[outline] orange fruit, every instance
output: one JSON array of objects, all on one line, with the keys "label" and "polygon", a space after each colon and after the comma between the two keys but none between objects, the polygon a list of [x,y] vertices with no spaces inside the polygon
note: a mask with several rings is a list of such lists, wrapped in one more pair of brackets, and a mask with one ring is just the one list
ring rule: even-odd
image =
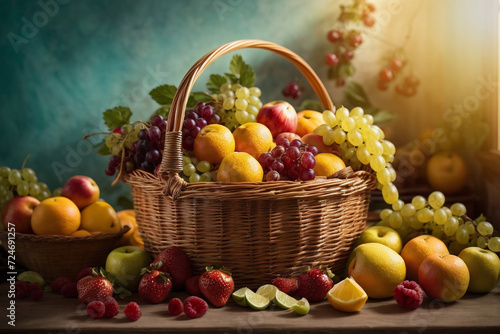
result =
[{"label": "orange fruit", "polygon": [[417,281],[418,279],[418,271],[421,264],[427,257],[433,254],[449,254],[448,249],[442,240],[430,235],[421,235],[412,239],[406,243],[401,252],[401,257],[405,260],[407,274],[406,279]]},{"label": "orange fruit", "polygon": [[81,218],[80,211],[74,202],[67,198],[58,196],[59,197],[53,197],[43,200],[34,210],[31,219],[31,225],[34,233],[40,235],[69,235],[78,230],[80,226]]},{"label": "orange fruit", "polygon": [[310,133],[313,133],[316,128],[320,125],[325,123],[321,112],[316,111],[312,110],[303,110],[297,114],[297,127],[295,133],[302,137],[303,136]]},{"label": "orange fruit", "polygon": [[421,264],[418,270],[418,283],[430,299],[436,299],[445,302],[453,302],[463,297],[467,290],[470,280],[470,274],[466,263],[458,256],[447,254],[434,254],[427,257]]},{"label": "orange fruit", "polygon": [[91,233],[85,230],[78,230],[69,235],[72,236],[86,236],[91,235]]},{"label": "orange fruit", "polygon": [[327,294],[327,298],[329,302],[335,309],[346,312],[356,312],[360,311],[366,302],[368,298],[368,296],[361,286],[351,277],[347,277],[347,278],[336,284],[332,288]]},{"label": "orange fruit", "polygon": [[467,181],[467,167],[464,160],[457,154],[451,151],[445,151],[432,155],[427,162],[426,173],[427,179],[431,187],[435,190],[441,191],[446,195],[458,193],[463,189]]},{"label": "orange fruit", "polygon": [[239,127],[234,130],[233,134],[235,141],[235,151],[240,152],[245,152],[251,155],[257,160],[261,154],[269,151],[273,144],[273,139],[271,131],[264,125],[259,123],[251,122],[239,126]]},{"label": "orange fruit", "polygon": [[91,232],[114,233],[119,232],[121,227],[117,213],[111,205],[104,201],[97,201],[84,208],[81,212],[81,228]]},{"label": "orange fruit", "polygon": [[222,161],[217,173],[217,181],[222,182],[261,182],[263,178],[263,170],[259,162],[251,155],[245,152],[234,152],[227,155]]},{"label": "orange fruit", "polygon": [[194,154],[199,161],[207,161],[215,165],[220,164],[224,157],[235,150],[235,140],[230,130],[225,126],[218,124],[210,124],[201,129],[196,138],[193,145]]},{"label": "orange fruit", "polygon": [[316,163],[313,169],[315,172],[316,176],[329,176],[346,167],[346,166],[343,160],[337,156],[331,153],[320,153],[315,156]]},{"label": "orange fruit", "polygon": [[124,234],[118,242],[117,246],[123,246],[130,245],[139,247],[144,248],[144,243],[138,229],[138,225],[136,219],[134,210],[122,210],[117,212],[120,223],[121,228],[127,226],[130,228],[129,231]]}]

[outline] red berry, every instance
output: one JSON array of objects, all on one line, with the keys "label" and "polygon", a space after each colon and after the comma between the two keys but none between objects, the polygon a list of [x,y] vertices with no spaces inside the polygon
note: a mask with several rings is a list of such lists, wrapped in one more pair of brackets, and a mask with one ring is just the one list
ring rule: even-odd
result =
[{"label": "red berry", "polygon": [[105,306],[103,302],[99,301],[93,301],[88,304],[86,309],[87,311],[88,316],[94,319],[100,319],[104,317],[105,311]]},{"label": "red berry", "polygon": [[406,94],[405,92],[406,86],[403,84],[397,84],[395,87],[396,94],[397,93],[401,95],[405,95]]},{"label": "red berry", "polygon": [[336,82],[336,86],[339,87],[344,86],[345,84],[345,78],[341,77],[338,77]]},{"label": "red berry", "polygon": [[374,20],[373,16],[367,15],[368,16],[364,17],[363,21],[364,25],[368,27],[372,27],[375,23],[375,18]]},{"label": "red berry", "polygon": [[139,306],[136,302],[131,302],[127,304],[124,310],[124,313],[127,318],[132,321],[137,321],[142,315],[142,313]]},{"label": "red berry", "polygon": [[328,53],[327,55],[326,53],[324,60],[326,65],[330,66],[334,66],[338,64],[339,62],[339,60],[336,54],[334,53]]},{"label": "red berry", "polygon": [[15,298],[17,299],[21,299],[25,298],[29,296],[29,290],[28,283],[19,280],[15,282]]},{"label": "red berry", "polygon": [[411,75],[406,77],[405,77],[404,81],[407,86],[414,87],[418,86],[420,82],[419,78],[413,75]]},{"label": "red berry", "polygon": [[76,275],[75,282],[78,283],[78,281],[82,278],[86,276],[91,276],[92,274],[92,267],[87,267],[83,269]]},{"label": "red berry", "polygon": [[373,3],[367,3],[367,7],[370,12],[374,12],[375,11],[375,7]]},{"label": "red berry", "polygon": [[208,309],[208,305],[205,300],[195,296],[190,296],[184,300],[183,307],[184,307],[184,311],[187,317],[192,318],[197,318],[201,317],[206,313]]},{"label": "red berry", "polygon": [[83,303],[88,303],[95,300],[103,300],[107,297],[113,295],[113,289],[112,285],[109,280],[103,277],[97,276],[86,276],[79,280],[77,284],[78,296],[79,301]]},{"label": "red berry", "polygon": [[66,284],[61,288],[61,292],[64,297],[69,298],[78,298],[77,283],[71,282]]},{"label": "red berry", "polygon": [[203,295],[199,287],[199,280],[200,276],[198,274],[197,276],[193,276],[188,279],[185,284],[186,290],[187,291],[189,295],[194,296],[203,297]]},{"label": "red berry", "polygon": [[327,37],[330,42],[334,43],[341,40],[342,38],[342,34],[340,31],[336,30],[331,30],[327,33]]},{"label": "red berry", "polygon": [[178,298],[173,298],[169,301],[168,308],[169,313],[173,315],[174,316],[180,315],[183,311],[183,305],[182,301]]},{"label": "red berry", "polygon": [[361,35],[355,35],[351,38],[351,42],[350,40],[352,46],[356,47],[362,44],[362,40],[363,42]]},{"label": "red berry", "polygon": [[380,90],[387,90],[389,86],[389,84],[390,83],[379,80],[377,86]]},{"label": "red berry", "polygon": [[105,308],[104,318],[111,318],[117,315],[118,315],[120,308],[118,303],[115,298],[114,298],[110,296],[103,300],[103,301]]},{"label": "red berry", "polygon": [[188,257],[184,251],[180,248],[176,246],[172,246],[167,248],[158,254],[153,263],[161,261],[162,265],[158,270],[170,274],[174,290],[182,290],[185,286],[185,281],[192,276],[192,270],[190,262]]},{"label": "red berry", "polygon": [[298,289],[298,285],[297,280],[293,279],[285,278],[281,277],[277,277],[270,282],[275,286],[281,291],[287,294],[292,296],[296,293]]},{"label": "red berry", "polygon": [[[172,283],[169,276],[163,272],[153,269],[143,275],[140,281],[138,288],[139,297],[146,301],[150,303],[160,303],[164,301],[168,296],[172,289]],[[161,263],[157,263],[156,267],[160,267]]]},{"label": "red berry", "polygon": [[124,131],[122,127],[117,127],[113,129],[112,132],[112,133],[116,133],[122,135],[124,134]]},{"label": "red berry", "polygon": [[416,309],[422,304],[423,300],[424,293],[420,286],[414,281],[405,280],[395,288],[394,292],[394,296],[398,304],[402,307],[409,309]]},{"label": "red berry", "polygon": [[233,279],[230,274],[222,270],[216,269],[212,269],[208,268],[200,277],[199,282],[199,286],[200,290],[203,294],[213,305],[217,307],[221,307],[225,305],[230,297],[234,290],[234,283]]},{"label": "red berry", "polygon": [[52,282],[52,283],[50,287],[52,292],[57,293],[61,293],[61,291],[62,287],[68,283],[71,283],[71,281],[68,277],[62,276],[57,278]]},{"label": "red berry", "polygon": [[298,284],[298,291],[299,295],[305,298],[310,302],[317,302],[323,300],[328,292],[332,288],[333,284],[332,279],[328,276],[326,272],[318,268],[313,268],[307,272],[299,275],[297,280]]},{"label": "red berry", "polygon": [[401,70],[404,65],[404,64],[401,60],[397,59],[392,59],[390,63],[390,67],[393,72],[397,72],[397,71]]},{"label": "red berry", "polygon": [[33,300],[37,300],[41,299],[43,295],[43,291],[39,284],[37,283],[28,283],[28,286],[30,297]]},{"label": "red berry", "polygon": [[381,70],[379,74],[379,78],[381,81],[388,82],[392,80],[393,78],[393,73],[390,68],[386,68],[382,70]]},{"label": "red berry", "polygon": [[344,59],[348,61],[352,59],[353,59],[354,55],[354,52],[352,50],[348,50],[343,53],[343,55]]}]

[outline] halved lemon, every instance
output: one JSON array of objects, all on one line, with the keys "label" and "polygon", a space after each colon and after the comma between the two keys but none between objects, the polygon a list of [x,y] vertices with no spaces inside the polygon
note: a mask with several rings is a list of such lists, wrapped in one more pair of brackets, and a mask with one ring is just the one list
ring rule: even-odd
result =
[{"label": "halved lemon", "polygon": [[353,278],[349,277],[333,286],[331,290],[327,294],[327,298],[330,303],[335,309],[346,312],[356,312],[360,311],[368,299],[367,295],[361,286],[360,286]]}]

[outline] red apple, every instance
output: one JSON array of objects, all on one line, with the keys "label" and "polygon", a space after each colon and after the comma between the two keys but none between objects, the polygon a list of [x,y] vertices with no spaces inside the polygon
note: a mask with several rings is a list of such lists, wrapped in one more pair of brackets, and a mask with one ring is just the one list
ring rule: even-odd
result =
[{"label": "red apple", "polygon": [[31,196],[15,196],[5,204],[4,210],[2,216],[2,221],[4,226],[6,230],[12,227],[12,224],[14,224],[16,233],[33,233],[31,226],[31,217],[34,209],[40,202],[39,200]]},{"label": "red apple", "polygon": [[79,175],[75,175],[68,179],[61,191],[61,195],[70,199],[76,204],[79,209],[82,209],[87,206],[95,202],[99,199],[100,193],[99,187],[93,179],[87,176]]},{"label": "red apple", "polygon": [[275,140],[275,141],[277,144],[281,142],[281,140],[285,138],[289,140],[289,142],[293,141],[295,139],[302,140],[301,136],[295,133],[289,132],[285,132],[278,134]]},{"label": "red apple", "polygon": [[295,132],[297,127],[297,114],[295,110],[292,105],[285,101],[274,101],[266,104],[261,108],[256,118],[257,122],[266,125],[270,130],[275,139],[280,133],[287,132]]},{"label": "red apple", "polygon": [[309,133],[302,137],[302,139],[303,143],[314,146],[317,148],[319,153],[331,153],[336,154],[340,153],[340,147],[336,144],[329,145],[324,144],[323,139],[323,137],[315,133]]}]

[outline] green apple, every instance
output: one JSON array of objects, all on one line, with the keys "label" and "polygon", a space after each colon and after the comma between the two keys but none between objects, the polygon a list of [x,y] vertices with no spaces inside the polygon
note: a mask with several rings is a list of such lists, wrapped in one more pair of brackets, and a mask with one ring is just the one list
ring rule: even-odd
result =
[{"label": "green apple", "polygon": [[133,292],[137,291],[139,282],[141,278],[141,269],[149,266],[152,261],[148,253],[142,248],[135,246],[123,246],[113,250],[108,254],[105,267],[106,271],[110,273],[127,289]]},{"label": "green apple", "polygon": [[389,227],[381,226],[373,226],[364,230],[361,234],[358,240],[356,245],[359,245],[367,243],[379,243],[387,246],[394,250],[395,252],[400,253],[402,248],[402,240],[399,234],[393,229]]},{"label": "green apple", "polygon": [[460,252],[458,256],[466,263],[470,273],[470,282],[468,287],[468,291],[474,293],[486,293],[495,288],[499,281],[500,277],[500,259],[495,253],[489,250],[476,247],[467,247]]}]

